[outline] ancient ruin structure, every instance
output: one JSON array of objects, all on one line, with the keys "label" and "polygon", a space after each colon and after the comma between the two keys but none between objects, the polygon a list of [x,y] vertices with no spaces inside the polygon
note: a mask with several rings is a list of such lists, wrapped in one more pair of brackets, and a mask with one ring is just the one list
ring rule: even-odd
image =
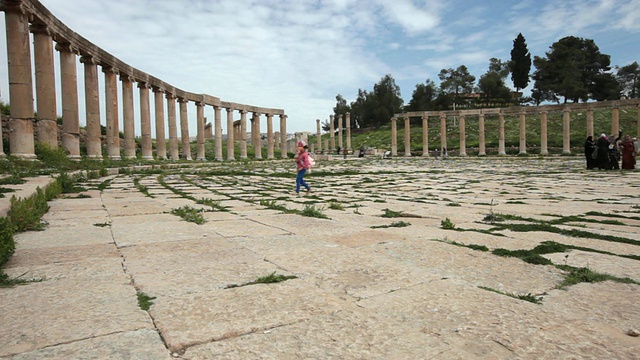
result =
[{"label": "ancient ruin structure", "polygon": [[[240,139],[240,158],[247,158],[246,115],[251,112],[251,133],[258,138],[252,140],[257,158],[261,158],[260,116],[266,116],[268,125],[267,158],[274,158],[274,148],[272,119],[274,115],[280,116],[281,152],[286,158],[286,116],[282,110],[228,102],[207,94],[195,94],[175,87],[151,75],[130,66],[73,31],[59,20],[37,0],[0,0],[0,8],[5,14],[7,43],[10,111],[9,130],[9,154],[26,159],[35,158],[35,139],[54,148],[58,147],[58,135],[56,99],[60,97],[62,101],[62,131],[60,145],[70,157],[80,157],[80,118],[84,115],[86,122],[86,156],[97,158],[103,156],[100,116],[101,111],[105,111],[106,127],[106,156],[119,160],[122,152],[125,158],[135,157],[137,152],[134,116],[134,87],[138,87],[140,103],[138,107],[141,133],[141,157],[147,159],[153,158],[152,139],[156,140],[155,158],[192,159],[190,144],[188,106],[195,106],[197,117],[197,147],[195,158],[203,161],[205,157],[205,130],[204,107],[213,106],[215,117],[214,124],[215,160],[223,161],[222,144],[221,108],[227,110],[227,160],[235,160],[234,139]],[[78,106],[79,100],[77,73],[78,61],[84,66],[85,102],[86,114],[79,114]],[[155,138],[151,132],[150,96],[152,91],[154,102]],[[240,113],[240,134],[234,137],[233,117],[236,112]],[[98,80],[99,70],[104,74],[105,94],[99,94]],[[56,94],[55,79],[56,70],[61,78],[61,94]],[[60,69],[54,69],[54,48],[60,58]],[[167,151],[164,121],[168,122],[169,138]],[[178,137],[179,125],[182,153],[179,154]],[[118,84],[121,88],[122,104],[118,101]],[[119,135],[121,128],[124,134],[122,150]],[[0,156],[5,155],[2,151],[2,137],[0,133]],[[33,50],[29,33],[33,33]],[[37,100],[34,104],[34,84]],[[35,66],[32,70],[32,55]]]}]

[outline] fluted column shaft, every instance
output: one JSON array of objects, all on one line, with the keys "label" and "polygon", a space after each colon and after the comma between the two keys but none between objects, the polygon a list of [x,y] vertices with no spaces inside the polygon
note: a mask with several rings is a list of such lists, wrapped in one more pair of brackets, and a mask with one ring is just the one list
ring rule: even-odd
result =
[{"label": "fluted column shaft", "polygon": [[69,43],[59,43],[55,46],[60,55],[61,83],[63,124],[61,140],[62,140],[62,147],[67,153],[70,158],[80,158],[79,141],[79,122],[78,99],[76,56],[76,50]]},{"label": "fluted column shaft", "polygon": [[568,108],[564,108],[566,109],[563,109],[563,154],[569,155],[571,154],[570,145],[570,111]]},{"label": "fluted column shaft", "polygon": [[423,148],[422,157],[429,157],[429,151],[428,130],[428,116],[423,114],[421,120],[422,118],[422,138]]},{"label": "fluted column shaft", "polygon": [[330,115],[330,134],[331,152],[337,151],[336,150],[335,134],[334,115]]},{"label": "fluted column shaft", "polygon": [[58,135],[56,101],[55,76],[54,64],[53,41],[50,33],[48,29],[45,25],[32,25],[31,30],[34,35],[34,54],[37,110],[37,133],[38,143],[45,144],[54,149],[58,147]]},{"label": "fluted column shaft", "polygon": [[611,110],[612,122],[611,134],[615,136],[617,136],[619,132],[619,107],[618,105],[614,105]]},{"label": "fluted column shaft", "polygon": [[5,14],[8,73],[10,100],[9,142],[11,155],[23,158],[32,159],[36,158],[35,153],[33,119],[34,121],[34,108],[31,61],[28,17],[20,3],[14,5],[3,2]]},{"label": "fluted column shaft", "polygon": [[[594,136],[594,112],[593,108],[589,107],[588,107],[586,111],[586,118],[587,132],[587,136]],[[598,139],[593,139],[596,140]]]},{"label": "fluted column shaft", "polygon": [[485,120],[484,115],[485,114],[481,113],[478,115],[479,127],[479,151],[478,156],[486,156],[486,150],[485,129]]},{"label": "fluted column shaft", "polygon": [[317,149],[317,153],[321,153],[322,149],[322,143],[321,145],[322,140],[321,133],[321,128],[320,119],[316,119],[316,131]]},{"label": "fluted column shaft", "polygon": [[281,158],[285,159],[288,158],[287,150],[287,144],[286,140],[287,138],[287,134],[286,125],[287,115],[280,115],[280,132],[281,140],[280,138],[281,154]]},{"label": "fluted column shaft", "polygon": [[394,116],[391,119],[391,155],[393,156],[397,156],[397,120]]},{"label": "fluted column shaft", "polygon": [[121,74],[120,79],[122,86],[123,116],[124,144],[124,157],[130,159],[136,157],[135,128],[133,97],[133,78],[125,74]]},{"label": "fluted column shaft", "polygon": [[168,93],[166,94],[167,104],[168,128],[169,130],[169,152],[171,160],[179,160],[180,156],[179,155],[178,136],[177,131],[176,104],[176,96],[172,94]]},{"label": "fluted column shaft", "polygon": [[141,132],[141,155],[143,159],[153,159],[152,139],[151,128],[150,103],[150,95],[148,83],[138,82],[139,92],[140,110]]},{"label": "fluted column shaft", "polygon": [[527,153],[526,146],[526,117],[524,112],[520,112],[519,115],[519,154],[525,154]]},{"label": "fluted column shaft", "polygon": [[410,118],[405,116],[404,121],[404,156],[407,157],[411,157],[411,150],[410,146],[411,140],[410,135],[411,137],[410,130]]},{"label": "fluted column shaft", "polygon": [[499,129],[498,150],[498,155],[506,155],[505,148],[505,124],[504,115],[501,113],[499,113]]},{"label": "fluted column shaft", "polygon": [[247,159],[247,124],[246,113],[248,113],[244,110],[240,110],[241,117],[240,122],[240,159]]},{"label": "fluted column shaft", "polygon": [[182,158],[186,160],[191,160],[190,136],[189,131],[188,117],[187,106],[188,100],[183,98],[178,98],[179,107],[180,111],[180,130],[181,134]]},{"label": "fluted column shaft", "polygon": [[339,116],[338,114],[338,145],[342,150],[340,151],[344,151],[343,140],[343,117],[341,113]]},{"label": "fluted column shaft", "polygon": [[105,105],[106,127],[106,131],[107,153],[109,158],[114,159],[120,159],[119,117],[118,114],[118,103],[117,80],[117,70],[103,65],[102,68],[105,75]]},{"label": "fluted column shaft", "polygon": [[164,101],[163,103],[163,91],[156,87],[153,88],[154,96],[154,105],[156,140],[156,157],[162,160],[166,159],[167,155],[166,143],[165,126]]},{"label": "fluted column shaft", "polygon": [[446,125],[446,115],[442,114],[440,116],[440,131],[441,145],[442,155],[444,158],[445,154],[445,151],[447,147]]},{"label": "fluted column shaft", "polygon": [[548,116],[548,112],[546,111],[542,111],[541,114],[541,155],[549,155],[548,148],[548,137],[547,132]]},{"label": "fluted column shaft", "polygon": [[352,151],[351,140],[351,125],[350,114],[348,111],[345,115],[346,133],[346,146],[348,151],[350,152]]},{"label": "fluted column shaft", "polygon": [[214,106],[214,122],[215,130],[214,128],[215,150],[215,161],[223,161],[222,142],[222,129],[221,108],[218,106]]},{"label": "fluted column shaft", "polygon": [[205,125],[204,108],[204,104],[200,102],[196,102],[197,132],[197,141],[196,160],[201,160],[201,161],[205,160]]},{"label": "fluted column shaft", "polygon": [[274,144],[273,123],[273,115],[269,114],[266,114],[267,120],[267,159],[274,159]]},{"label": "fluted column shaft", "polygon": [[227,113],[227,160],[231,161],[235,160],[234,149],[234,128],[233,113],[234,109],[228,108],[226,109]]},{"label": "fluted column shaft", "polygon": [[102,145],[101,136],[100,113],[99,89],[97,64],[93,58],[89,56],[83,56],[80,60],[84,65],[85,108],[86,118],[86,141],[87,157],[94,158],[102,157]]},{"label": "fluted column shaft", "polygon": [[252,130],[252,138],[254,139],[253,143],[255,154],[255,159],[262,159],[262,147],[261,134],[260,127],[261,129],[260,118],[260,114],[255,111],[253,118],[254,130]]},{"label": "fluted column shaft", "polygon": [[459,124],[460,146],[459,155],[462,156],[467,156],[466,149],[466,119],[464,115],[461,115],[459,119]]}]

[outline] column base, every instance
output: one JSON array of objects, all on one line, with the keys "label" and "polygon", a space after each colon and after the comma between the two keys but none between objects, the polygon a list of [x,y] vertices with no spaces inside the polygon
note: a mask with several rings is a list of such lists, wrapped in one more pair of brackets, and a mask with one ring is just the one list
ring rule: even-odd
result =
[{"label": "column base", "polygon": [[572,155],[571,151],[567,150],[563,150],[562,155]]},{"label": "column base", "polygon": [[206,161],[206,158],[204,157],[197,157],[196,160],[199,161]]},{"label": "column base", "polygon": [[37,160],[37,156],[34,154],[10,154],[17,158],[25,160]]},{"label": "column base", "polygon": [[549,152],[547,151],[541,151],[540,155],[547,156],[549,155]]},{"label": "column base", "polygon": [[153,160],[153,156],[149,155],[144,155],[146,156],[142,156],[142,159],[149,160]]}]

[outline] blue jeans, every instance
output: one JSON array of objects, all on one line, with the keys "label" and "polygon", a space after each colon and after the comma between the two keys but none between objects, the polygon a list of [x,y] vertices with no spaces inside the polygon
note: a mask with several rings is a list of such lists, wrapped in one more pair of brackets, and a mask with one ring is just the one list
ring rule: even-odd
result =
[{"label": "blue jeans", "polygon": [[296,193],[299,193],[300,191],[301,186],[304,186],[308,191],[310,188],[309,184],[305,182],[303,178],[306,173],[307,169],[303,169],[298,171],[296,181]]}]

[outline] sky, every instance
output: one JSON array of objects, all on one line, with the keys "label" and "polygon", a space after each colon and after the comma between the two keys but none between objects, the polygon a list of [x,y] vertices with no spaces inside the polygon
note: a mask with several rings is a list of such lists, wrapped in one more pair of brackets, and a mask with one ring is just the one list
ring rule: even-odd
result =
[{"label": "sky", "polygon": [[[611,65],[623,66],[640,60],[640,0],[108,0],[40,0],[52,13],[74,31],[128,64],[185,91],[213,95],[225,101],[286,110],[288,132],[316,131],[316,119],[328,120],[339,93],[350,103],[356,99],[359,89],[368,91],[388,73],[394,78],[405,104],[410,101],[415,87],[429,79],[439,84],[439,70],[465,65],[477,80],[487,71],[490,57],[509,61],[514,38],[522,32],[532,56],[544,56],[553,43],[566,36],[574,36],[594,40],[601,53],[611,55]],[[1,71],[0,98],[7,102],[6,41],[4,34],[0,44],[5,49],[0,60]],[[195,105],[189,109],[190,133],[195,136]],[[209,122],[213,120],[213,107],[204,110]],[[82,81],[82,65],[78,63],[78,81]],[[266,133],[266,120],[262,116],[261,131]],[[223,115],[223,130],[226,134],[226,121]],[[139,120],[135,130],[139,136]],[[84,109],[81,102],[81,123]],[[506,85],[513,87],[509,77]]]}]

